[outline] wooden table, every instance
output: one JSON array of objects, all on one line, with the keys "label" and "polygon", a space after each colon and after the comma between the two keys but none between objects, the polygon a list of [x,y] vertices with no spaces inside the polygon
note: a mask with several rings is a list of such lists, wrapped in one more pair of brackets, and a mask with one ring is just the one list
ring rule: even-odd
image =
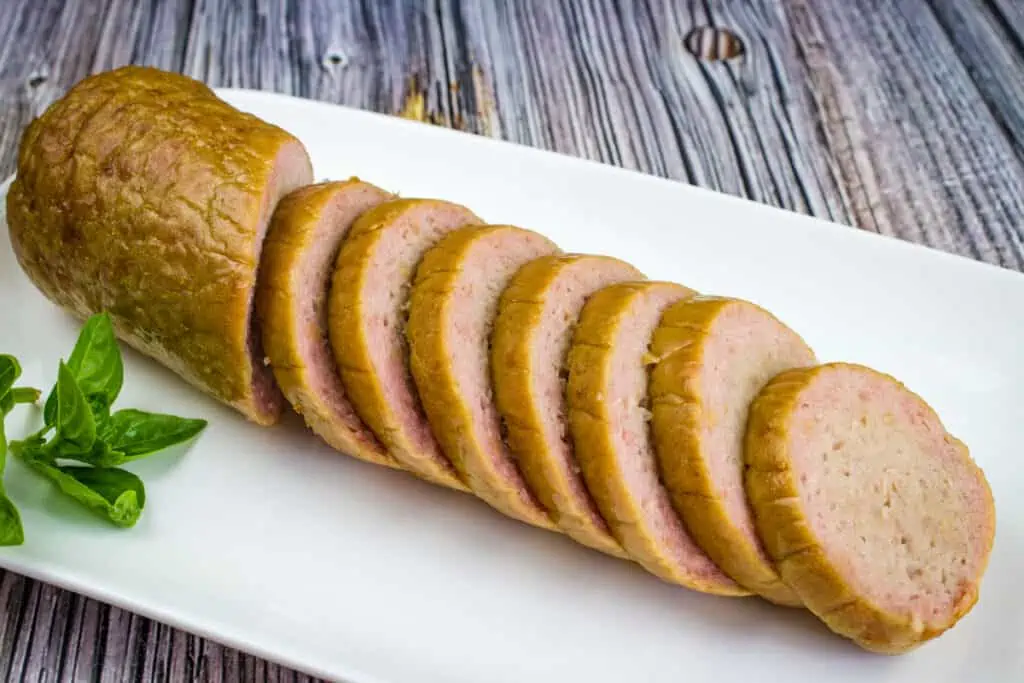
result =
[{"label": "wooden table", "polygon": [[[396,114],[645,171],[929,245],[1021,271],[1024,262],[1024,4],[1016,0],[861,0],[845,3],[808,0],[550,0],[495,2],[483,0],[1,0],[0,5],[0,175],[13,171],[18,135],[29,119],[85,74],[134,61],[180,71],[218,85],[268,89]],[[305,680],[304,676],[125,612],[9,573],[0,573],[0,679],[23,681],[218,680],[273,681]],[[743,56],[723,61],[698,60],[687,48],[690,31],[702,27],[731,30],[745,45]]]}]

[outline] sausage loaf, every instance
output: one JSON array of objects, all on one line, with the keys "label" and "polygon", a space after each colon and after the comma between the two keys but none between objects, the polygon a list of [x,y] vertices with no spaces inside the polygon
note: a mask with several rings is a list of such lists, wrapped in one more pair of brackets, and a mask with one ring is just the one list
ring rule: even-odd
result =
[{"label": "sausage loaf", "polygon": [[84,78],[28,126],[22,138],[6,213],[14,255],[29,279],[50,301],[79,318],[106,311],[120,339],[258,425],[273,425],[289,402],[314,432],[341,452],[479,497],[503,514],[636,564],[665,581],[722,597],[758,595],[778,604],[805,607],[841,636],[874,653],[906,653],[953,627],[976,603],[994,543],[996,510],[986,476],[927,403],[891,376],[851,362],[821,364],[801,337],[764,309],[744,300],[702,295],[676,283],[648,281],[635,267],[612,257],[563,253],[549,238],[510,225],[486,225],[467,207],[437,199],[401,199],[360,179],[314,183],[309,155],[297,137],[228,105],[198,80],[135,65]]},{"label": "sausage loaf", "polygon": [[263,240],[273,210],[283,195],[312,181],[311,162],[301,142],[285,131],[231,107],[199,81],[151,68],[131,66],[85,78],[29,125],[19,148],[17,176],[7,195],[7,214],[11,240],[19,265],[45,296],[80,319],[107,310],[120,339],[170,368],[190,383],[258,423],[271,424],[279,418],[284,402],[263,359],[262,345],[252,307]]}]

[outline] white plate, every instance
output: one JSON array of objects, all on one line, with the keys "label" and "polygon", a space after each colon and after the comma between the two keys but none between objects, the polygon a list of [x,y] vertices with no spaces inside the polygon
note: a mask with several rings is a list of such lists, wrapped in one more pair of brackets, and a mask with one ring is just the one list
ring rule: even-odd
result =
[{"label": "white plate", "polygon": [[[309,147],[318,178],[357,175],[407,196],[435,196],[465,203],[490,222],[510,222],[544,232],[566,249],[608,254],[630,260],[652,277],[678,280],[705,291],[747,297],[771,309],[805,335],[823,358],[863,362],[895,374],[933,403],[951,430],[964,438],[991,480],[999,512],[995,550],[977,608],[952,631],[910,655],[889,658],[866,654],[830,633],[805,612],[775,608],[756,599],[734,600],[703,596],[661,582],[632,565],[587,550],[561,537],[507,520],[473,499],[337,455],[296,426],[262,430],[201,396],[150,360],[128,352],[123,404],[211,418],[210,426],[188,454],[164,454],[136,464],[149,490],[147,510],[134,530],[118,531],[80,511],[15,465],[7,478],[10,492],[23,511],[28,541],[22,547],[0,550],[0,564],[319,675],[359,683],[469,683],[525,681],[653,682],[686,680],[901,681],[1024,680],[1024,593],[1018,584],[1024,565],[1024,361],[1024,277],[1012,272],[668,181],[416,123],[273,94],[222,90],[228,101],[295,132]],[[35,291],[16,265],[4,230],[0,245],[1,349],[24,360],[26,382],[49,388],[60,356],[70,351],[78,326]],[[11,417],[15,435],[29,419],[23,409]]]}]

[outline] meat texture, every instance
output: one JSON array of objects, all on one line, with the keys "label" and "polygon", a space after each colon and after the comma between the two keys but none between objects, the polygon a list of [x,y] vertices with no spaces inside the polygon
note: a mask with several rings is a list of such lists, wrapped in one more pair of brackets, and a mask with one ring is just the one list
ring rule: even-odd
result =
[{"label": "meat texture", "polygon": [[751,409],[747,433],[745,486],[754,511],[758,530],[786,582],[828,627],[870,651],[886,654],[906,653],[951,628],[975,606],[993,545],[996,523],[994,501],[985,476],[961,441],[947,432],[936,413],[923,399],[890,376],[856,364],[834,363],[780,373],[760,392]]},{"label": "meat texture", "polygon": [[814,365],[815,354],[797,334],[765,310],[749,302],[722,297],[697,296],[667,308],[654,335],[650,350],[655,361],[651,373],[652,429],[660,471],[674,505],[696,541],[721,568],[743,586],[776,603],[793,606],[801,604],[796,594],[782,581],[758,537],[743,486],[744,437],[749,405],[761,388],[775,375],[790,368]]},{"label": "meat texture", "polygon": [[264,248],[257,297],[265,350],[276,379],[285,396],[311,429],[337,450],[372,463],[397,468],[398,464],[357,415],[346,395],[328,342],[327,329],[327,295],[337,255],[352,224],[360,214],[394,197],[382,189],[354,178],[346,181],[329,181],[300,188],[283,198],[274,214]]},{"label": "meat texture", "polygon": [[263,239],[272,213],[281,196],[312,181],[311,163],[301,143],[289,133],[230,106],[199,81],[151,68],[125,67],[83,79],[28,127],[20,145],[17,176],[6,198],[11,241],[20,266],[45,296],[80,319],[107,310],[121,339],[260,425],[277,421],[284,402],[264,361],[252,308]]},{"label": "meat texture", "polygon": [[419,267],[411,299],[408,329],[412,371],[429,420],[444,450],[472,491],[493,507],[511,517],[546,529],[554,526],[530,493],[502,437],[499,416],[494,403],[489,353],[490,339],[501,293],[519,269],[536,258],[559,251],[555,244],[537,233],[511,226],[464,227],[447,236],[428,252]]},{"label": "meat texture", "polygon": [[508,443],[532,491],[561,529],[576,541],[620,558],[625,555],[598,511],[580,475],[569,434],[565,389],[566,368],[573,329],[588,297],[601,288],[621,281],[644,280],[644,275],[628,263],[606,256],[572,254],[549,256],[533,261],[519,271],[503,295],[493,337],[492,362],[497,404],[508,430]]},{"label": "meat texture", "polygon": [[596,292],[585,305],[573,338],[569,364],[568,401],[571,431],[576,455],[586,483],[613,534],[632,559],[661,579],[703,592],[727,596],[750,595],[721,570],[694,541],[671,502],[670,496],[660,479],[650,429],[648,365],[654,360],[649,353],[650,341],[665,309],[694,295],[693,291],[679,284],[662,282],[641,282],[616,284]]},{"label": "meat texture", "polygon": [[408,349],[405,332],[410,291],[420,260],[441,238],[460,227],[483,222],[468,209],[454,203],[428,199],[394,199],[371,209],[356,220],[338,256],[329,295],[329,338],[346,392],[358,414],[401,466],[423,479],[462,491],[469,490],[436,441],[424,412],[409,368]]}]

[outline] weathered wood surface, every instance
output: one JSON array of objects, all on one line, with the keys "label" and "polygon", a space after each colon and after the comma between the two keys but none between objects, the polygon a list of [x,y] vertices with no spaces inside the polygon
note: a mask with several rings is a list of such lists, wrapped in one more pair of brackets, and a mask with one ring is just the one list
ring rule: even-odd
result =
[{"label": "weathered wood surface", "polygon": [[[1018,270],[1024,265],[1024,9],[1017,0],[865,0],[826,4],[809,0],[636,0],[577,0],[494,3],[484,0],[5,0],[0,3],[0,175],[12,172],[20,129],[54,98],[87,73],[131,62],[178,70],[216,85],[263,88],[401,115],[653,173],[922,243]],[[21,681],[223,680],[290,681],[306,677],[201,639],[8,572],[0,575],[0,678]],[[722,64],[697,61],[683,46],[687,32],[701,25],[728,27],[745,40],[746,55]]]}]

